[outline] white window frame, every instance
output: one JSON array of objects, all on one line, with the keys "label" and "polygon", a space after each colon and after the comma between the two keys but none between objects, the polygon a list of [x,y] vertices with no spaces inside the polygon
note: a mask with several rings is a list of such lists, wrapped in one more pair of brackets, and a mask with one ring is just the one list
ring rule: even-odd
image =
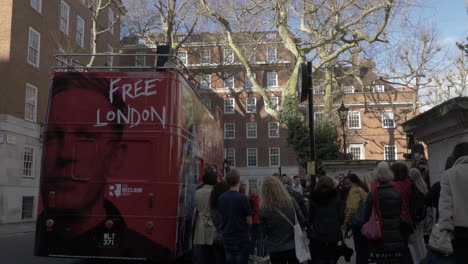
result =
[{"label": "white window frame", "polygon": [[343,87],[343,88],[345,94],[355,93],[355,87],[352,85],[347,85]]},{"label": "white window frame", "polygon": [[60,11],[60,18],[59,16],[60,21],[59,25],[60,29],[60,31],[66,34],[67,35],[69,35],[69,30],[70,18],[69,13],[70,15],[70,8],[68,4],[62,0],[61,2]]},{"label": "white window frame", "polygon": [[[281,166],[280,155],[280,148],[278,147],[271,147],[273,148],[269,148],[269,166],[272,167],[276,167]],[[272,157],[275,157],[273,156],[277,156],[278,160],[278,164],[272,164]],[[272,150],[277,150],[277,154],[273,155],[272,152]]]},{"label": "white window frame", "polygon": [[[350,129],[361,129],[361,120],[360,111],[349,111],[348,114],[348,118],[347,122],[349,130]],[[357,116],[356,114],[358,121],[358,126],[351,126],[351,119],[357,112]]]},{"label": "white window frame", "polygon": [[[77,14],[76,29],[76,33],[75,40],[76,42],[80,47],[84,48],[85,28],[85,21],[78,15]],[[81,26],[80,28],[80,24],[81,22]]]},{"label": "white window frame", "polygon": [[[224,88],[231,89],[233,89],[235,86],[235,79],[233,74],[224,74],[223,77],[223,84]],[[232,83],[232,85],[230,88],[228,84],[229,84]]]},{"label": "white window frame", "polygon": [[[247,148],[246,151],[246,163],[247,167],[258,167],[258,149],[256,148]],[[249,162],[249,157],[255,157],[255,165],[250,165]],[[255,152],[255,156],[250,154],[254,154],[253,153],[249,153],[249,151],[253,151]]]},{"label": "white window frame", "polygon": [[271,96],[270,98],[269,96],[270,103],[272,107],[272,109],[279,110],[279,97],[275,96]]},{"label": "white window frame", "polygon": [[211,74],[202,74],[200,77],[200,88],[203,89],[210,89],[211,87]]},{"label": "white window frame", "polygon": [[[24,148],[23,157],[22,176],[26,178],[35,178],[35,149],[33,146],[25,145]],[[31,155],[26,155],[29,153]],[[28,159],[26,158],[30,158],[30,160]]]},{"label": "white window frame", "polygon": [[[224,126],[224,139],[235,139],[235,123],[225,123]],[[232,132],[232,136],[228,135],[228,132]]]},{"label": "white window frame", "polygon": [[313,90],[313,94],[325,94],[325,88],[323,87],[314,87]]},{"label": "white window frame", "polygon": [[277,62],[277,48],[273,48],[269,47],[271,48],[267,48],[267,55],[266,62],[269,63],[273,63]]},{"label": "white window frame", "polygon": [[224,157],[226,160],[230,160],[228,158],[228,152],[231,151],[233,152],[231,153],[229,154],[232,154],[232,158],[230,166],[232,168],[236,166],[236,149],[234,148],[225,148]]},{"label": "white window frame", "polygon": [[352,159],[355,160],[364,160],[365,158],[365,149],[364,144],[360,143],[350,143],[348,147],[348,153],[352,154],[352,148],[359,148],[360,154],[361,155],[357,158],[354,158],[354,153]]},{"label": "white window frame", "polygon": [[[41,34],[33,28],[29,26],[28,37],[28,52],[27,59],[28,63],[34,66],[39,68],[40,62],[40,50]],[[31,38],[32,34],[37,36],[37,47],[34,47],[33,39]],[[33,56],[36,55],[35,58],[37,58],[36,61],[31,61],[31,57]],[[36,51],[36,54],[31,53]]]},{"label": "white window frame", "polygon": [[178,52],[178,56],[179,60],[183,63],[181,64],[188,65],[188,52],[185,50],[183,50]]},{"label": "white window frame", "polygon": [[[254,139],[257,138],[257,123],[255,122],[247,122],[246,125],[246,138],[250,139]],[[249,125],[252,125],[253,127],[254,128],[250,127],[251,128],[253,128],[249,130]],[[249,135],[249,132],[253,132],[254,135]]]},{"label": "white window frame", "polygon": [[[136,55],[135,58],[135,66],[145,66],[146,64],[146,56]],[[147,54],[144,52],[135,52],[135,54]]]},{"label": "white window frame", "polygon": [[257,101],[255,97],[247,97],[246,100],[246,113],[256,113],[257,111]]},{"label": "white window frame", "polygon": [[[383,110],[382,113],[382,127],[385,128],[395,128],[396,126],[396,124],[394,116],[394,112],[391,110]],[[393,125],[392,126],[386,125],[386,120],[391,120],[393,121]]]},{"label": "white window frame", "polygon": [[223,52],[223,59],[225,64],[230,64],[234,63],[234,53],[232,49],[224,49]]},{"label": "white window frame", "polygon": [[[280,136],[280,127],[279,122],[269,122],[268,125],[268,137],[271,138],[279,138]],[[272,135],[271,131],[276,131],[276,134],[278,135]],[[273,123],[274,124],[276,124],[276,128],[272,128]]]},{"label": "white window frame", "polygon": [[211,62],[211,57],[210,53],[211,54],[210,50],[201,50],[200,53],[200,64],[203,65],[210,64]]},{"label": "white window frame", "polygon": [[[235,113],[235,103],[234,98],[225,98],[224,101],[224,113],[227,114],[231,114]],[[230,103],[226,104],[228,103],[226,102],[232,102]],[[231,109],[232,107],[232,110],[228,110]]]},{"label": "white window frame", "polygon": [[396,145],[385,145],[384,148],[384,160],[389,160],[391,161],[388,156],[390,155],[387,153],[387,149],[391,147],[395,148],[394,149],[394,153],[395,159],[393,160],[398,160],[398,156],[397,147]]},{"label": "white window frame", "polygon": [[267,87],[278,87],[278,73],[276,72],[267,72]]},{"label": "white window frame", "polygon": [[385,92],[385,86],[381,84],[377,85],[372,85],[372,92],[376,93],[380,93]]},{"label": "white window frame", "polygon": [[[36,122],[37,118],[37,106],[38,88],[28,83],[26,83],[25,96],[25,110],[24,119],[28,121],[35,122]],[[30,109],[32,110],[32,113],[29,113]],[[32,92],[33,94],[30,93]]]},{"label": "white window frame", "polygon": [[276,33],[270,33],[272,32],[268,33],[267,33],[265,37],[265,38],[270,40],[275,39],[276,39]]},{"label": "white window frame", "polygon": [[324,113],[322,112],[314,112],[314,122],[322,122],[323,120]]},{"label": "white window frame", "polygon": [[31,0],[30,2],[31,8],[32,8],[36,11],[41,14],[42,12],[42,0]]},{"label": "white window frame", "polygon": [[[253,88],[253,84],[250,79],[250,77],[249,79],[246,72],[245,77],[245,88],[249,89]],[[256,73],[252,73],[252,74],[254,77],[255,79],[256,77]]]},{"label": "white window frame", "polygon": [[108,22],[109,32],[112,34],[114,34],[114,26],[115,14],[112,8],[110,7],[112,6],[109,6],[108,11]]}]

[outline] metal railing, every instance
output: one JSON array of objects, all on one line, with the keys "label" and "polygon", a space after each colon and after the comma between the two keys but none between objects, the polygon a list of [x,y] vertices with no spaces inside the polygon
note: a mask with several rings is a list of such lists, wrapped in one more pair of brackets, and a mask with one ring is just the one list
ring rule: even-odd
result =
[{"label": "metal railing", "polygon": [[[126,70],[139,71],[178,71],[192,87],[193,90],[197,91],[200,86],[199,82],[195,79],[193,75],[180,60],[177,56],[166,54],[128,54],[106,53],[104,54],[58,54],[53,57],[57,61],[57,65],[51,69],[54,71],[72,71],[85,72],[101,70],[100,71],[106,70],[113,71],[115,70],[120,71]],[[154,58],[154,62],[152,65],[121,65],[117,66],[109,65],[105,65],[87,66],[80,61],[89,61],[93,56],[98,57],[112,58],[117,57],[131,57],[133,63],[137,57]],[[144,63],[146,64],[146,58]]]}]

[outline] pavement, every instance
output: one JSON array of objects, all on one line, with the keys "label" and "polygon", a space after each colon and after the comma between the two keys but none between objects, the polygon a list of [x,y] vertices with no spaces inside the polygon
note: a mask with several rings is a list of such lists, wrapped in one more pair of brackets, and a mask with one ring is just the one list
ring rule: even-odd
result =
[{"label": "pavement", "polygon": [[27,233],[31,233],[35,232],[36,225],[36,221],[30,221],[26,222],[16,223],[4,224],[0,224],[0,236],[5,236],[17,234]]}]

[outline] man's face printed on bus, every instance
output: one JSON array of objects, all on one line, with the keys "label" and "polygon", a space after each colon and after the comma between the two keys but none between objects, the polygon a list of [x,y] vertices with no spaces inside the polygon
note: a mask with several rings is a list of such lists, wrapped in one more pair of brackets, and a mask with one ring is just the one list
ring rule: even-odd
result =
[{"label": "man's face printed on bus", "polygon": [[95,126],[96,114],[96,109],[100,108],[103,113],[115,109],[104,95],[92,90],[76,88],[61,91],[53,95],[48,123],[47,144],[45,148],[45,166],[44,170],[46,179],[43,197],[47,197],[50,190],[56,193],[55,204],[56,210],[74,212],[88,210],[97,202],[99,197],[104,190],[106,177],[112,175],[112,168],[115,163],[114,158],[119,152],[119,134],[112,132],[113,126],[99,127]]}]

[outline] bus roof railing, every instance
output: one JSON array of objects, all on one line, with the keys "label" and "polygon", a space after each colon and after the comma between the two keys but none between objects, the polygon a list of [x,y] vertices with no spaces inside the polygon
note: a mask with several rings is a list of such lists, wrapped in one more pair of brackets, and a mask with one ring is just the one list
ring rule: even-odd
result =
[{"label": "bus roof railing", "polygon": [[[142,54],[138,53],[134,54],[106,53],[101,54],[58,54],[54,56],[58,66],[52,67],[52,71],[73,71],[86,72],[94,70],[107,70],[111,71],[118,70],[124,70],[122,69],[137,71],[153,71],[170,70],[179,72],[186,80],[191,85],[194,90],[198,90],[200,86],[199,82],[195,79],[193,75],[180,60],[177,56],[166,54]],[[136,56],[141,57],[154,57],[154,61],[153,65],[121,65],[117,66],[109,65],[104,65],[88,66],[77,59],[77,57],[82,58],[82,57],[91,59],[93,57],[131,57],[136,58]]]}]

